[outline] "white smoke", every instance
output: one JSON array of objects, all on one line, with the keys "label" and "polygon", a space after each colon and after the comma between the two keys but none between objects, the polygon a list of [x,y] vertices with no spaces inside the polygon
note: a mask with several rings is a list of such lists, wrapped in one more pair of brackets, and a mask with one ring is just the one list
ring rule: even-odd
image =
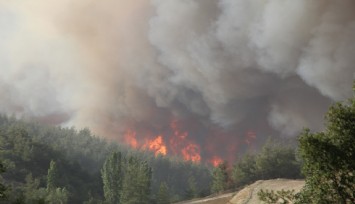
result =
[{"label": "white smoke", "polygon": [[[127,125],[143,126],[158,129],[168,125],[170,118],[195,119],[204,128],[215,125],[231,131],[242,129],[256,129],[260,133],[274,130],[284,135],[294,135],[305,126],[318,130],[322,127],[324,113],[331,102],[351,96],[351,86],[354,76],[355,30],[355,2],[351,0],[266,0],[150,0],[126,1],[122,0],[94,1],[62,1],[36,0],[29,2],[0,0],[0,112],[25,117],[34,117],[54,124],[71,124],[93,128],[95,132],[111,137],[118,137]],[[197,140],[203,143],[204,137],[199,135]]]}]

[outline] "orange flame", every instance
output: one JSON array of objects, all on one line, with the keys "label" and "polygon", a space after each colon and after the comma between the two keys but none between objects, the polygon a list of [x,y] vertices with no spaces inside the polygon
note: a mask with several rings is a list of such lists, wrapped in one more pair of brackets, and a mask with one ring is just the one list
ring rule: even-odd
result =
[{"label": "orange flame", "polygon": [[220,157],[216,156],[214,156],[209,160],[209,164],[210,163],[215,167],[219,166],[223,161]]},{"label": "orange flame", "polygon": [[163,140],[162,136],[159,135],[154,139],[147,142],[143,147],[144,149],[147,145],[149,149],[150,150],[154,152],[155,152],[155,156],[158,156],[160,154],[165,156],[167,153],[167,148]]},{"label": "orange flame", "polygon": [[143,144],[139,144],[137,140],[137,135],[136,131],[129,129],[125,132],[124,137],[124,142],[133,148],[138,149],[148,150],[154,152],[155,156],[161,155],[165,155],[169,154],[181,156],[185,160],[195,162],[200,162],[201,160],[200,152],[201,152],[199,145],[188,139],[189,134],[185,131],[181,131],[179,127],[179,123],[177,120],[173,120],[170,125],[171,130],[174,135],[170,135],[169,146],[166,145],[164,139],[165,137],[163,135],[159,135],[152,139],[147,139],[152,137],[149,134],[142,137],[146,142]]},{"label": "orange flame", "polygon": [[124,139],[127,144],[131,146],[131,147],[136,149],[138,147],[138,143],[136,137],[136,132],[129,129],[128,129],[124,135]]},{"label": "orange flame", "polygon": [[201,158],[200,153],[200,147],[197,145],[193,143],[189,143],[191,144],[187,144],[187,146],[181,150],[182,155],[185,160],[196,162],[200,162]]},{"label": "orange flame", "polygon": [[184,131],[181,131],[178,126],[178,122],[177,120],[173,120],[170,125],[171,128],[174,134],[170,140],[170,146],[174,154],[181,154],[185,161],[186,160],[196,162],[200,162],[201,158],[200,153],[200,146],[199,146],[188,139],[188,132]]}]

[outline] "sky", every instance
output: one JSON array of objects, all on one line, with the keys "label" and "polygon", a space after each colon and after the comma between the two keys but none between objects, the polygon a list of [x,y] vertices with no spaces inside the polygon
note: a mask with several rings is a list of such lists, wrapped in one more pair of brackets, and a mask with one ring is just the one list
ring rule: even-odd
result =
[{"label": "sky", "polygon": [[324,114],[331,103],[351,97],[355,70],[355,12],[355,2],[351,0],[205,0],[111,0],[99,1],[91,0],[63,1],[45,0],[0,0],[0,113],[33,119],[49,124],[67,126],[88,127],[96,134],[106,138],[128,143],[133,135],[140,145],[161,135],[171,152],[175,152],[172,144],[175,138],[184,138],[180,145],[186,147],[187,143],[197,145],[199,154],[206,158],[215,155],[225,158],[241,149],[253,148],[252,143],[260,143],[270,136],[295,137],[305,126],[314,131],[322,130],[324,123]]}]

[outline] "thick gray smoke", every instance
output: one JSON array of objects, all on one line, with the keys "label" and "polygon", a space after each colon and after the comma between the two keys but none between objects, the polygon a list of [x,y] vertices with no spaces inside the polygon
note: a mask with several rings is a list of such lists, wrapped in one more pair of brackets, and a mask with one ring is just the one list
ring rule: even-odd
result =
[{"label": "thick gray smoke", "polygon": [[169,126],[170,120],[191,121],[196,124],[199,134],[191,135],[193,139],[203,145],[212,138],[204,135],[213,126],[229,133],[250,130],[256,131],[258,138],[276,134],[295,136],[304,126],[317,130],[322,128],[324,113],[331,102],[349,97],[352,93],[351,88],[355,70],[355,1],[351,0],[204,0],[117,0],[97,1],[91,0],[65,1],[34,0],[29,2],[0,0],[0,111],[20,117],[34,117],[42,121],[54,124],[86,126],[105,137],[120,138],[127,126],[158,132]]}]

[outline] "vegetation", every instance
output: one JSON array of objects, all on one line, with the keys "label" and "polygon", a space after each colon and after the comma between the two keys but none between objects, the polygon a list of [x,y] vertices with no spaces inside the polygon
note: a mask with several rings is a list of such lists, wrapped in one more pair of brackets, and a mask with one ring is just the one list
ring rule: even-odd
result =
[{"label": "vegetation", "polygon": [[213,180],[211,190],[214,193],[219,193],[224,191],[228,189],[229,187],[229,178],[227,162],[223,162],[215,168],[214,169],[212,175],[213,173]]},{"label": "vegetation", "polygon": [[89,204],[102,203],[147,204],[154,203],[163,204],[196,197],[210,193],[210,186],[213,193],[220,193],[233,187],[238,188],[260,179],[291,178],[291,179],[302,178],[301,167],[306,180],[306,184],[302,191],[296,195],[291,191],[260,191],[259,196],[264,202],[271,203],[279,202],[284,203],[355,203],[355,155],[355,98],[343,103],[338,103],[330,108],[326,116],[327,125],[324,132],[312,133],[308,130],[304,131],[299,138],[299,157],[302,161],[297,160],[295,148],[269,140],[259,153],[244,155],[231,167],[225,162],[210,171],[205,166],[162,156],[157,157],[152,153],[134,151],[115,143],[109,143],[92,135],[88,129],[77,131],[73,128],[66,128],[46,126],[31,122],[26,122],[0,115],[0,171],[1,175],[0,192],[0,203],[82,203]]},{"label": "vegetation", "polygon": [[[4,184],[0,183],[0,201],[3,200],[5,200],[6,196],[5,194],[6,188]],[[0,161],[0,174],[5,172],[5,169],[2,163]],[[1,176],[0,178],[1,180]]]},{"label": "vegetation", "polygon": [[108,203],[118,203],[120,202],[122,186],[122,166],[121,153],[114,152],[114,153],[109,156],[106,160],[101,171],[102,178],[103,182],[103,188],[105,201]]},{"label": "vegetation", "polygon": [[299,143],[300,154],[304,161],[303,172],[306,177],[306,184],[304,189],[298,196],[298,203],[355,203],[355,127],[355,97],[344,103],[338,103],[330,108],[326,116],[326,128],[324,132],[312,133],[306,129],[299,138]]},{"label": "vegetation", "polygon": [[259,198],[268,203],[274,203],[278,200],[283,199],[286,195],[289,200],[299,204],[308,203],[312,204],[325,203],[340,203],[342,204],[355,203],[355,142],[355,96],[344,103],[337,103],[331,107],[326,115],[326,128],[324,132],[312,133],[307,129],[299,136],[299,153],[303,161],[303,165],[302,169],[305,176],[305,187],[298,193],[294,195],[293,192],[275,192],[259,191]]},{"label": "vegetation", "polygon": [[163,183],[161,183],[158,194],[157,195],[156,203],[159,204],[169,204],[170,202],[170,197],[168,187],[164,181]]},{"label": "vegetation", "polygon": [[253,154],[247,154],[242,157],[234,166],[232,173],[232,178],[233,178],[235,187],[240,187],[244,185],[249,184],[261,179],[263,180],[281,178],[286,178],[293,179],[302,178],[300,167],[300,161],[297,160],[296,153],[295,149],[289,146],[285,145],[280,145],[280,143],[269,140],[262,149],[260,153],[252,155]]},{"label": "vegetation", "polygon": [[[73,128],[65,128],[42,125],[34,122],[27,122],[0,115],[0,160],[7,171],[2,173],[3,181],[6,185],[6,190],[1,187],[1,195],[5,192],[7,196],[7,203],[44,203],[48,202],[71,203],[101,203],[106,200],[104,183],[113,179],[105,179],[105,163],[106,159],[110,158],[112,152],[121,152],[121,170],[128,178],[121,177],[122,186],[133,185],[139,186],[145,189],[146,194],[140,194],[141,198],[149,194],[149,201],[154,204],[162,182],[167,184],[171,202],[182,200],[186,198],[186,191],[189,187],[188,180],[192,175],[195,179],[196,189],[201,189],[209,193],[210,173],[206,167],[201,165],[161,156],[155,157],[151,152],[140,152],[128,149],[116,143],[109,143],[92,135],[88,129],[78,131]],[[130,175],[130,169],[139,168],[134,174]],[[133,180],[137,178],[139,182]],[[128,182],[136,182],[131,184]]]},{"label": "vegetation", "polygon": [[138,203],[143,204],[147,204],[152,203],[150,191],[151,181],[151,177],[152,173],[151,169],[147,163],[138,159],[134,157],[130,157],[126,160],[126,164],[124,168],[124,173],[123,178],[122,189],[121,194],[122,192],[120,203],[125,204],[136,204]]},{"label": "vegetation", "polygon": [[267,204],[274,204],[278,203],[283,204],[291,204],[295,202],[295,195],[294,190],[282,190],[274,192],[273,190],[270,191],[261,189],[258,193],[258,195],[259,199]]}]

